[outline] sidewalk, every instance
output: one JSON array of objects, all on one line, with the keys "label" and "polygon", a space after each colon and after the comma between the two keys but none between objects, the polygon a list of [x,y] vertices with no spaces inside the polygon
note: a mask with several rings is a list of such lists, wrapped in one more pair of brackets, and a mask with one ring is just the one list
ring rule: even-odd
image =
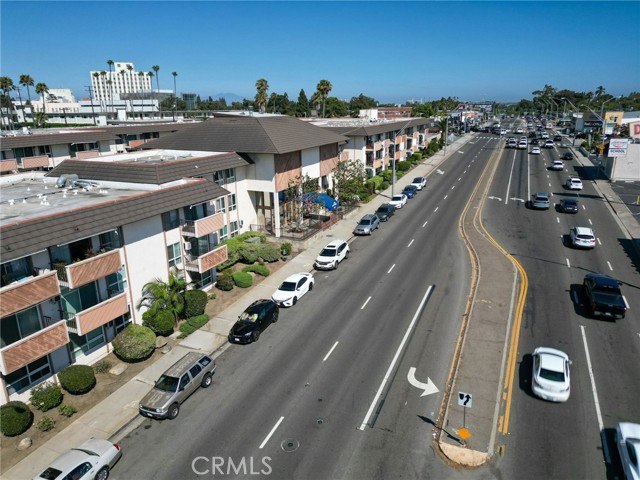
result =
[{"label": "sidewalk", "polygon": [[[329,229],[321,232],[308,242],[308,247],[290,260],[276,272],[248,291],[233,304],[212,318],[207,325],[192,334],[114,393],[95,406],[2,475],[4,480],[23,480],[34,476],[64,451],[80,444],[90,437],[103,438],[117,442],[144,420],[138,412],[138,403],[162,373],[187,352],[195,350],[212,354],[214,358],[221,354],[227,346],[227,333],[242,311],[256,298],[269,298],[286,277],[294,273],[313,270],[313,263],[320,249],[333,238],[350,239],[357,220],[366,213],[372,213],[382,204],[389,200],[391,191],[390,187],[366,204],[362,205]],[[457,148],[475,137],[467,134],[448,146],[446,156],[441,152],[422,162],[408,174],[399,179],[395,186],[398,192],[416,176],[430,174],[447,158],[456,152]]]}]

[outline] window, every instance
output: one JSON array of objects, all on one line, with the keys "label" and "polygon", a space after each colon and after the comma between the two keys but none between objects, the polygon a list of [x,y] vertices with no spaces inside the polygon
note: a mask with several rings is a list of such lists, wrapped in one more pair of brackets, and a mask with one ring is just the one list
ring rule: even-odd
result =
[{"label": "window", "polygon": [[228,237],[228,226],[226,225],[221,229],[219,230],[218,234],[221,242],[227,239]]},{"label": "window", "polygon": [[230,183],[235,182],[235,169],[233,168],[229,169],[226,169],[224,173],[225,175],[226,180],[225,183]]},{"label": "window", "polygon": [[194,378],[202,371],[202,367],[198,364],[195,364],[194,366],[190,368],[189,373],[190,373],[192,378]]},{"label": "window", "polygon": [[48,357],[45,356],[5,376],[5,379],[9,395],[22,392],[41,379],[47,376],[51,375],[51,369],[48,361]]},{"label": "window", "polygon": [[236,200],[236,196],[235,194],[231,194],[230,196],[229,194],[229,212],[235,211],[237,209]]},{"label": "window", "polygon": [[188,375],[186,374],[181,377],[179,387],[180,390],[185,389],[190,382],[190,379]]},{"label": "window", "polygon": [[162,214],[162,219],[163,227],[164,231],[166,231],[177,228],[179,225],[179,215],[178,210],[172,210]]},{"label": "window", "polygon": [[72,356],[75,360],[87,354],[91,351],[105,343],[105,338],[102,326],[91,331],[84,335],[80,336],[73,333],[69,332],[70,345],[72,349]]},{"label": "window", "polygon": [[231,229],[231,233],[230,235],[232,238],[238,235],[238,221],[233,221],[230,223]]},{"label": "window", "polygon": [[32,307],[15,314],[3,318],[0,322],[0,347],[4,347],[38,332],[41,328],[38,312],[36,307]]},{"label": "window", "polygon": [[32,272],[31,263],[28,257],[24,257],[20,259],[4,263],[0,266],[1,278],[1,286],[7,285],[15,281],[31,276],[31,270]]},{"label": "window", "polygon": [[90,462],[84,462],[69,472],[62,480],[79,480],[92,469],[92,465]]},{"label": "window", "polygon": [[215,200],[215,202],[216,212],[220,212],[225,213],[226,211],[225,201],[225,197],[220,197]]},{"label": "window", "polygon": [[127,287],[126,269],[122,268],[119,272],[107,275],[106,279],[107,285],[107,290],[109,298],[124,292]]},{"label": "window", "polygon": [[216,171],[215,173],[214,171],[213,177],[214,183],[215,183],[220,186],[224,185],[224,175],[223,171]]},{"label": "window", "polygon": [[180,242],[167,246],[167,251],[169,269],[174,267],[177,268],[182,265],[182,257],[181,253]]},{"label": "window", "polygon": [[112,321],[113,325],[115,329],[116,335],[131,323],[130,313],[126,313],[128,314],[123,315]]},{"label": "window", "polygon": [[122,246],[118,229],[117,229],[101,234],[99,236],[100,249],[109,250],[120,248]]},{"label": "window", "polygon": [[214,269],[206,271],[201,274],[197,272],[191,272],[190,274],[192,282],[194,288],[200,289],[213,284],[216,280],[215,271],[215,267]]}]

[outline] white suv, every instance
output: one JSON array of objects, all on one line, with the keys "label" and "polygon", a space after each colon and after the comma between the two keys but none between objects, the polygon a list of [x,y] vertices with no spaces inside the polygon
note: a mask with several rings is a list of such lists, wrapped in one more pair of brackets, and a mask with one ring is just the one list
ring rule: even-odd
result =
[{"label": "white suv", "polygon": [[583,185],[580,178],[570,176],[569,178],[568,176],[566,183],[566,187],[571,190],[581,190],[583,189]]},{"label": "white suv", "polygon": [[575,227],[570,230],[570,235],[571,241],[573,246],[579,248],[587,248],[591,249],[595,248],[596,240],[593,232],[591,228],[583,227]]},{"label": "white suv", "polygon": [[325,247],[322,250],[314,263],[314,268],[320,270],[324,270],[337,269],[339,263],[349,257],[349,247],[347,242],[343,240],[334,240]]}]

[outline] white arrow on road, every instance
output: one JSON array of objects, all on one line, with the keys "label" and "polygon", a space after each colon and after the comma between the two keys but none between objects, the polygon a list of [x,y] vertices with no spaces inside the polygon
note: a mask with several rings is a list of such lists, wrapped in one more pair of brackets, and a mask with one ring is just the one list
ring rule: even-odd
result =
[{"label": "white arrow on road", "polygon": [[458,153],[463,154],[465,153],[461,151],[457,151],[459,152]]},{"label": "white arrow on road", "polygon": [[496,199],[500,201],[501,203],[502,199],[503,198],[492,196],[487,197],[490,199]]},{"label": "white arrow on road", "polygon": [[415,377],[416,367],[411,367],[408,372],[408,379],[409,383],[420,390],[424,390],[421,397],[439,392],[439,390],[431,380],[427,377],[427,383],[423,383],[418,381]]},{"label": "white arrow on road", "polygon": [[520,198],[515,197],[511,197],[510,200],[516,201],[525,202],[525,200]]},{"label": "white arrow on road", "polygon": [[438,174],[443,175],[444,173],[445,172],[439,169],[436,170]]}]

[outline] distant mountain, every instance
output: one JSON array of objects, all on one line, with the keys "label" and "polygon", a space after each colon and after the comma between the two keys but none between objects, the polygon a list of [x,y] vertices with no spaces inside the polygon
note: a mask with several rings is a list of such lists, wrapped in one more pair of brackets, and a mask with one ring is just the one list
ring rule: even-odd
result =
[{"label": "distant mountain", "polygon": [[227,105],[231,105],[231,103],[236,102],[242,102],[244,98],[244,97],[238,95],[233,93],[219,93],[212,95],[212,99],[217,100],[221,98],[224,98],[227,104]]}]

